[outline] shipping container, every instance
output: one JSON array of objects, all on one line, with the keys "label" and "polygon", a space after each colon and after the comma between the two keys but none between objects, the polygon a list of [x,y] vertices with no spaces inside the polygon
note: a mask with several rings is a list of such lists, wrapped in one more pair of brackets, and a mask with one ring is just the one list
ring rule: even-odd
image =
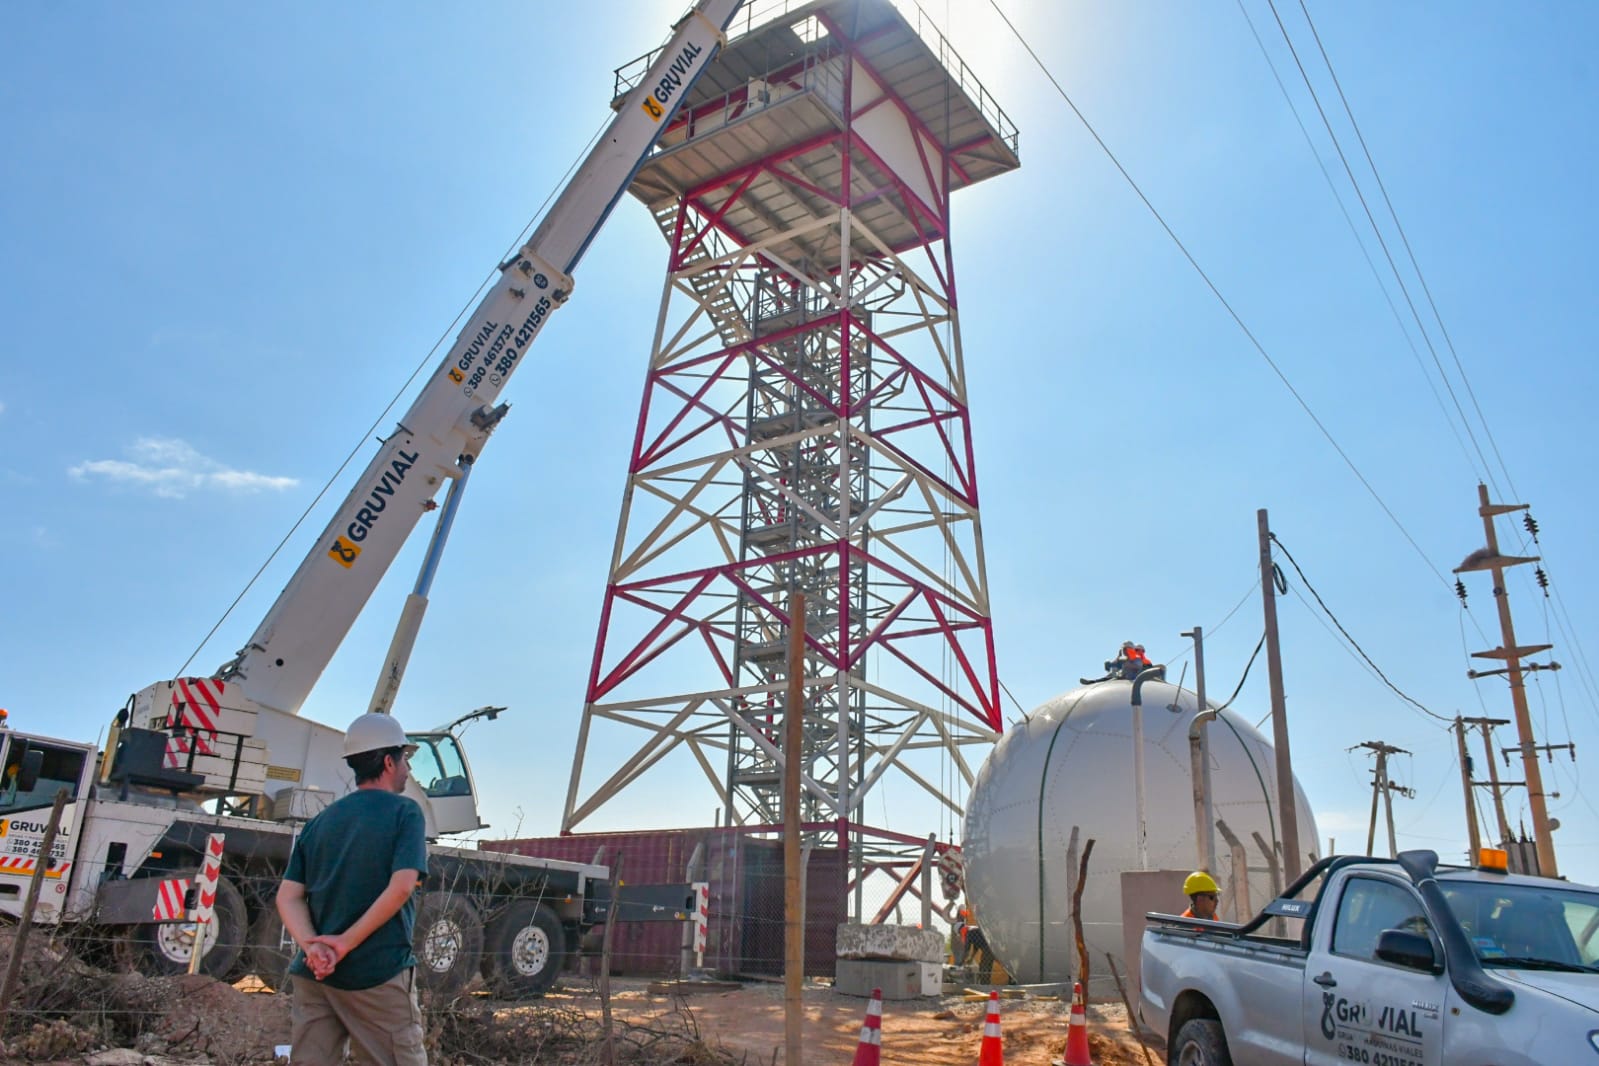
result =
[{"label": "shipping container", "polygon": [[[482,842],[482,848],[547,859],[600,863],[614,868],[620,861],[623,901],[627,884],[664,884],[703,880],[709,884],[709,915],[704,966],[726,976],[780,976],[783,971],[784,866],[782,841],[759,830],[723,827],[584,834]],[[805,973],[809,976],[833,977],[837,926],[846,920],[846,860],[837,846],[817,847],[808,850],[805,890]],[[612,937],[612,973],[674,976],[681,974],[685,929],[674,923],[621,922]],[[688,864],[700,845],[704,845],[700,868],[691,876]]]}]

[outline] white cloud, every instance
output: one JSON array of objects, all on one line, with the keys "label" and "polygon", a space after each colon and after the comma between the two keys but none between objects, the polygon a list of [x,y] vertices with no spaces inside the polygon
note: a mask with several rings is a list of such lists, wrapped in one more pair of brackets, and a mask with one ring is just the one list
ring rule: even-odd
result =
[{"label": "white cloud", "polygon": [[95,478],[146,489],[161,497],[181,498],[193,491],[214,490],[237,493],[251,493],[265,490],[280,491],[297,486],[298,479],[237,470],[202,455],[182,439],[144,437],[126,449],[127,460],[107,459],[86,461],[69,468],[69,474],[80,481]]}]

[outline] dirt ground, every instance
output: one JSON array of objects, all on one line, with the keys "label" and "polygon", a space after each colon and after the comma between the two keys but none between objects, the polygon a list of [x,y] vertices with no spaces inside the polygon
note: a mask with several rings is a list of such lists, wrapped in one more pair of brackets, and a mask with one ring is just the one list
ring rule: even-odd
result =
[{"label": "dirt ground", "polygon": [[[288,996],[226,985],[203,976],[150,979],[121,974],[99,988],[84,1021],[39,1023],[19,1033],[14,1027],[0,1051],[0,1063],[47,1063],[59,1066],[169,1066],[203,1063],[236,1066],[273,1063],[274,1048],[290,1041]],[[652,991],[647,979],[613,978],[611,1003],[620,1064],[691,1063],[709,1066],[751,1066],[781,1062],[784,1039],[783,988],[779,983],[752,982],[733,988],[673,995]],[[590,1064],[600,1062],[601,1001],[592,981],[568,976],[556,991],[537,1003],[513,1005],[470,994],[449,1010],[430,1012],[430,1060],[437,1066],[492,1066],[499,1063]],[[884,1066],[976,1066],[988,1000],[955,994],[941,998],[884,1002],[880,1059]],[[1064,1052],[1069,1003],[1018,994],[1001,1000],[1002,1043],[1007,1066],[1044,1066]],[[805,989],[804,1062],[842,1066],[852,1062],[867,1002],[815,982]],[[1147,1062],[1120,1006],[1094,1004],[1088,1009],[1090,1049],[1096,1066],[1133,1066]],[[104,1034],[120,1031],[125,1038],[108,1047]],[[122,1014],[120,1025],[107,1025],[107,1014]],[[1149,1063],[1163,1063],[1163,1053],[1155,1048]]]},{"label": "dirt ground", "polygon": [[[885,1001],[881,1029],[882,1066],[976,1066],[988,1000],[966,999],[958,994],[937,999]],[[736,991],[701,993],[682,998],[708,1043],[747,1058],[748,1063],[780,1061],[784,1038],[783,990],[781,984],[751,983]],[[1001,1028],[1005,1066],[1043,1066],[1063,1054],[1068,1026],[1069,1002],[1017,996],[1000,1000]],[[804,1061],[847,1066],[855,1053],[867,1001],[835,992],[828,986],[811,985],[805,990]],[[1091,1005],[1088,1009],[1089,1044],[1095,1066],[1140,1066],[1146,1062],[1121,1005]],[[632,1020],[673,1011],[673,997],[653,995],[634,984],[613,989],[613,1011]],[[1164,1054],[1152,1046],[1150,1062],[1164,1063]],[[558,995],[588,997],[587,991]]]}]

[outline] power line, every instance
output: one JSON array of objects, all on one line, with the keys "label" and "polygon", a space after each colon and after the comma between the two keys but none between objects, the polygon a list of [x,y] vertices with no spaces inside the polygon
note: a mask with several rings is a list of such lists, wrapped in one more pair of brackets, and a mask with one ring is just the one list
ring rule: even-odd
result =
[{"label": "power line", "polygon": [[1265,642],[1266,636],[1264,632],[1248,661],[1237,685],[1225,703],[1217,708],[1218,712],[1227,709],[1238,696],[1249,675],[1251,669]]},{"label": "power line", "polygon": [[1383,672],[1352,636],[1327,606],[1288,550],[1275,533],[1271,533],[1270,538],[1282,551],[1322,610],[1338,629],[1343,636],[1389,688],[1403,699],[1431,717],[1445,723],[1449,723],[1453,720],[1432,711],[1396,686]]},{"label": "power line", "polygon": [[1062,86],[1059,81],[995,0],[989,0],[990,4],[1073,113],[1244,335],[1361,484],[1423,561],[1445,587],[1453,587],[1316,414],[1172,228]]},{"label": "power line", "polygon": [[1508,468],[1499,449],[1445,324],[1376,165],[1317,31],[1304,0],[1299,0],[1300,7],[1367,161],[1421,287],[1486,437],[1504,475],[1512,495],[1518,495]]},{"label": "power line", "polygon": [[[1474,410],[1485,437],[1513,495],[1518,495],[1511,473],[1493,434],[1489,423],[1472,386],[1465,368],[1432,293],[1394,205],[1383,180],[1339,79],[1304,0],[1299,0],[1299,6],[1349,122],[1380,192],[1385,206],[1416,278],[1420,285],[1429,308]],[[1303,80],[1320,115],[1357,196],[1366,212],[1374,234],[1388,259],[1391,268],[1438,370],[1439,378],[1443,381],[1467,434],[1484,466],[1488,483],[1493,487],[1494,481],[1490,466],[1471,428],[1470,422],[1460,404],[1428,334],[1427,330],[1402,278],[1368,204],[1354,175],[1337,136],[1332,127],[1322,106],[1318,95],[1307,74],[1273,0],[1267,0],[1285,41],[1298,66]],[[1590,698],[1599,708],[1599,693],[1595,689],[1584,651],[1576,640],[1574,632],[1567,632],[1566,627],[1562,625],[1563,634],[1575,657],[1579,660],[1579,672],[1587,686]],[[1564,611],[1564,604],[1558,586],[1554,590],[1558,608],[1557,623],[1561,622],[1558,611]],[[1241,11],[1243,0],[1239,0]],[[1537,539],[1534,530],[1533,541]],[[1408,331],[1405,335],[1408,343]],[[1245,10],[1246,21],[1248,16]],[[1298,116],[1295,110],[1296,121]]]},{"label": "power line", "polygon": [[1293,116],[1311,154],[1373,278],[1440,413],[1469,469],[1476,475],[1477,468],[1454,420],[1450,416],[1431,373],[1427,371],[1416,345],[1352,217],[1299,112],[1280,75],[1274,62],[1242,0],[1235,0],[1284,100]]},{"label": "power line", "polygon": [[1413,299],[1377,222],[1323,106],[1273,1],[1267,0],[1284,40],[1287,45],[1348,178],[1363,209],[1408,307],[1416,321],[1426,345],[1475,451],[1482,462],[1489,484],[1493,485],[1491,469],[1449,380]]}]

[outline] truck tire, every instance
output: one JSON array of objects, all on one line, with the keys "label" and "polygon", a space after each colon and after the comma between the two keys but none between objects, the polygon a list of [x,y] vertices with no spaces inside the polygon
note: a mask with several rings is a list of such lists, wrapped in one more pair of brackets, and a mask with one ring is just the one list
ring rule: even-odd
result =
[{"label": "truck tire", "polygon": [[[152,976],[162,976],[187,973],[195,939],[193,927],[185,923],[147,923],[133,926],[116,944],[117,961],[125,968]],[[200,972],[219,979],[232,977],[246,940],[247,913],[242,895],[229,878],[218,879],[212,921],[204,927]]]},{"label": "truck tire", "polygon": [[449,999],[461,993],[478,973],[484,941],[483,925],[475,907],[465,898],[451,894],[427,893],[421,896],[416,910],[413,937],[413,951],[418,961],[416,976],[419,985],[435,999]]},{"label": "truck tire", "polygon": [[515,899],[486,926],[483,973],[493,993],[504,998],[526,998],[542,996],[552,987],[564,966],[566,957],[566,934],[559,918],[551,908],[532,899]]},{"label": "truck tire", "polygon": [[283,991],[288,985],[287,969],[298,951],[291,939],[286,943],[281,919],[274,905],[269,904],[262,907],[249,927],[245,969],[274,991]]},{"label": "truck tire", "polygon": [[1168,1061],[1171,1066],[1231,1066],[1232,1061],[1229,1054],[1222,1025],[1218,1020],[1206,1018],[1195,1018],[1186,1022],[1180,1029],[1169,1053]]}]

